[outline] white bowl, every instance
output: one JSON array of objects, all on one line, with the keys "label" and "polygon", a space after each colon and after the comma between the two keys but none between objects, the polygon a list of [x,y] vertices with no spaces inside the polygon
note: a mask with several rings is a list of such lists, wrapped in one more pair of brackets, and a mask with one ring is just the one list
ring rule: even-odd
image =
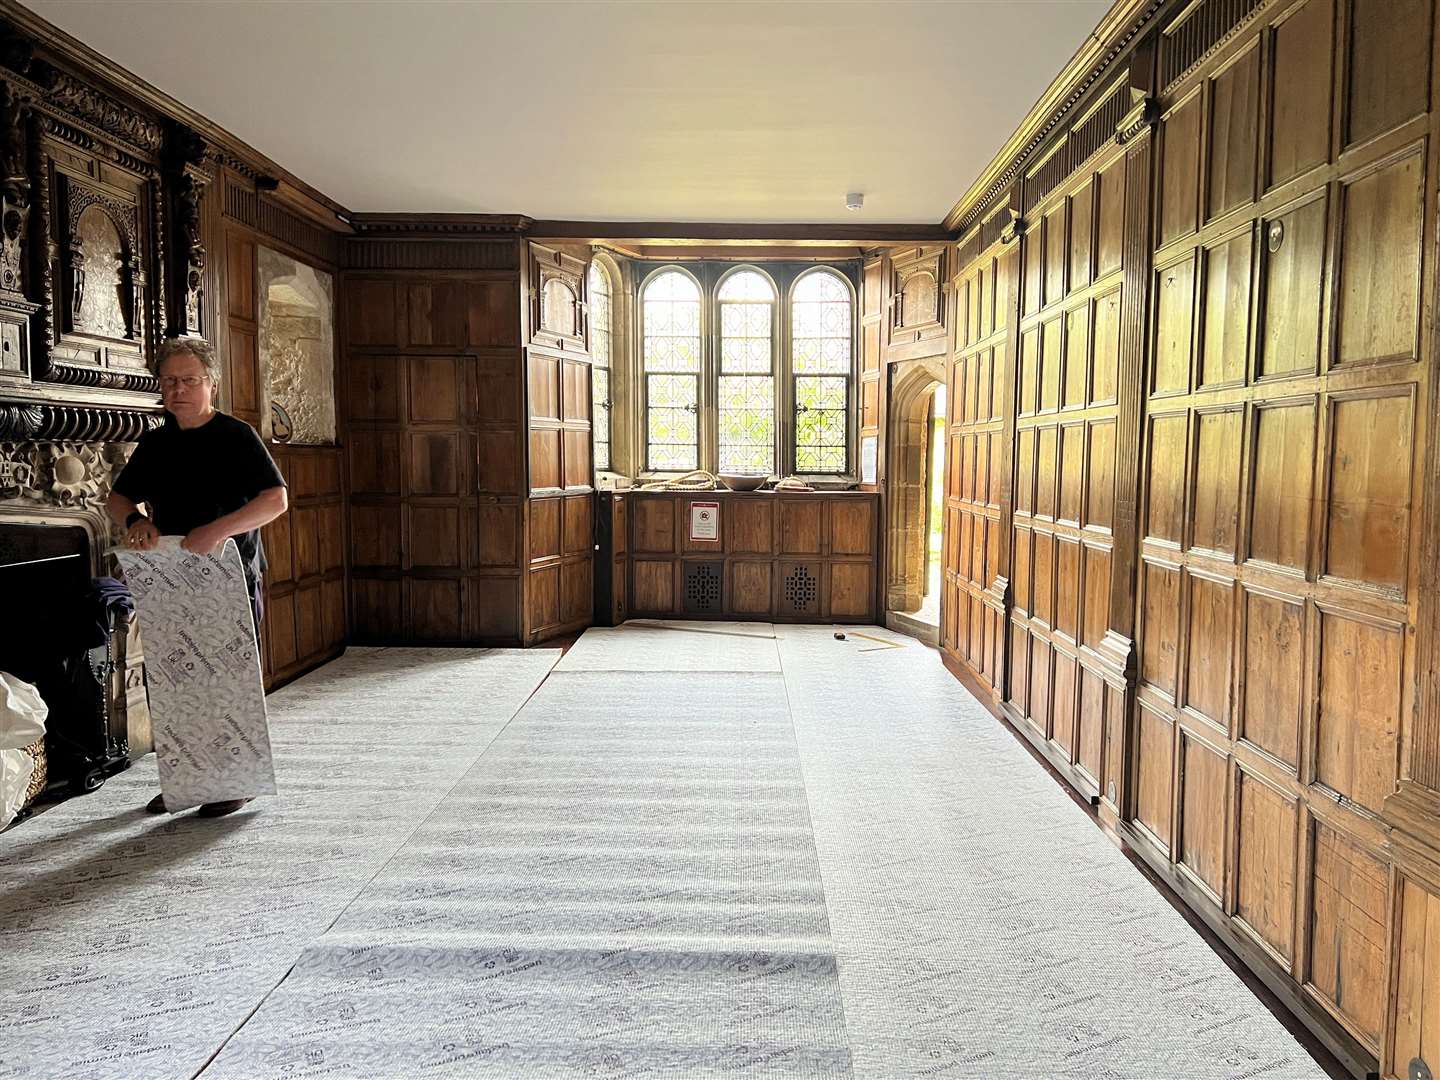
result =
[{"label": "white bowl", "polygon": [[743,492],[754,491],[761,487],[770,478],[766,475],[724,474],[719,474],[719,478],[730,490]]}]

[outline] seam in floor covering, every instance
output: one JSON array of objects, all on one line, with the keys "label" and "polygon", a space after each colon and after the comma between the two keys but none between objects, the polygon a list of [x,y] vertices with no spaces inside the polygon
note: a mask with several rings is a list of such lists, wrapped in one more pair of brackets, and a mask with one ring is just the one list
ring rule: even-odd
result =
[{"label": "seam in floor covering", "polygon": [[450,788],[440,795],[432,808],[394,848],[391,853],[372,875],[357,889],[352,897],[326,926],[300,949],[292,963],[280,977],[260,998],[255,1005],[220,1043],[215,1050],[191,1076],[189,1080],[197,1080],[215,1061],[229,1043],[250,1021],[280,986],[288,979],[305,950],[330,931],[356,901],[434,815],[445,801],[481,761],[504,731],[525,708],[554,673],[564,650],[549,650],[561,653],[528,696],[495,732],[484,748],[459,775]]},{"label": "seam in floor covering", "polygon": [[812,844],[815,848],[816,870],[826,915],[826,928],[835,957],[836,974],[835,981],[846,1045],[850,1052],[850,1071],[852,1078],[856,1075],[854,1048],[850,1037],[843,982],[840,977],[841,961],[840,950],[836,947],[829,905],[829,893],[826,887],[823,865],[820,855],[810,795],[810,788],[805,774],[804,757],[800,750],[798,735],[795,729],[794,711],[791,704],[789,680],[785,672],[783,651],[780,647],[779,629],[772,625],[772,630],[777,630],[774,640],[780,669],[781,683],[785,696],[786,712],[790,722],[790,732],[795,748],[797,768],[800,774]]}]

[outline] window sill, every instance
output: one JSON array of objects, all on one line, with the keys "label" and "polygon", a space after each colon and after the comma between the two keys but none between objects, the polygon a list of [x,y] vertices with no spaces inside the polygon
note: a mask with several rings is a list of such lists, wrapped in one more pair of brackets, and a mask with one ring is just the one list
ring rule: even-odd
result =
[{"label": "window sill", "polygon": [[[819,491],[829,491],[855,489],[860,483],[858,476],[829,474],[812,474],[810,475],[796,475],[795,478]],[[615,479],[637,487],[645,483],[672,480],[687,474],[683,472],[642,472],[632,479],[615,474]]]}]

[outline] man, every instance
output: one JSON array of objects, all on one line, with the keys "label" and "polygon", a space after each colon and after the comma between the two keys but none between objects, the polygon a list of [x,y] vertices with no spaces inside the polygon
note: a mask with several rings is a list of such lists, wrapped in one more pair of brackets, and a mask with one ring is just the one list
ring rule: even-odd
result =
[{"label": "man", "polygon": [[[257,640],[263,612],[261,583],[266,564],[258,529],[283,514],[289,503],[284,479],[257,433],[245,422],[215,410],[214,397],[221,373],[215,348],[200,338],[167,339],[157,350],[156,369],[167,415],[163,426],[142,436],[131,458],[113,484],[106,506],[113,519],[124,528],[124,543],[140,551],[156,548],[160,535],[183,535],[182,548],[198,554],[216,554],[230,537],[235,539],[245,572]],[[248,798],[201,805],[200,815],[221,816],[241,808]],[[166,812],[162,794],[155,797],[145,809],[153,813]]]}]

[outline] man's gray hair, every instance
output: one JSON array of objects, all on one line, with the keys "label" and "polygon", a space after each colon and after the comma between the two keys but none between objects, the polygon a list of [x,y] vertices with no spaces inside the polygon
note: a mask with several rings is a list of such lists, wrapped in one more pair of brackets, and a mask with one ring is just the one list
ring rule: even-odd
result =
[{"label": "man's gray hair", "polygon": [[188,354],[193,356],[202,363],[213,385],[219,386],[222,372],[219,356],[213,345],[199,337],[177,337],[163,340],[156,350],[154,371],[158,376],[165,361],[175,356]]}]

